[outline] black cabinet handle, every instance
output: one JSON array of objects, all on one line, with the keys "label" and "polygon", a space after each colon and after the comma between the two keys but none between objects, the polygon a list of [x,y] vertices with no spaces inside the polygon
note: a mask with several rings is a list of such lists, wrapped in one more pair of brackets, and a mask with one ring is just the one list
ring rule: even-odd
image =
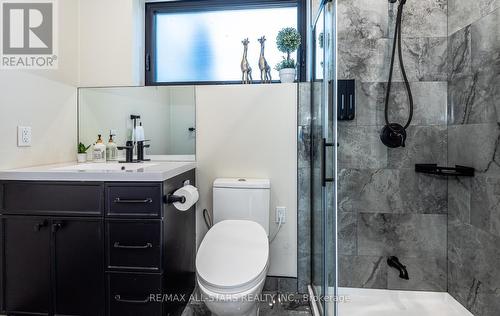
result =
[{"label": "black cabinet handle", "polygon": [[119,242],[115,242],[113,246],[114,248],[123,249],[144,249],[151,248],[153,247],[152,243],[147,243],[146,245],[142,246],[136,246],[124,245],[120,245],[120,243]]},{"label": "black cabinet handle", "polygon": [[114,203],[124,203],[139,204],[152,203],[153,201],[153,199],[152,198],[140,199],[127,199],[115,198],[114,201]]},{"label": "black cabinet handle", "polygon": [[34,225],[34,231],[37,232],[41,230],[41,228],[48,226],[48,222],[47,220],[43,220],[43,221]]},{"label": "black cabinet handle", "polygon": [[118,302],[124,303],[139,304],[145,304],[149,303],[149,298],[147,298],[142,300],[126,299],[120,298],[122,297],[118,294],[114,296],[114,299]]},{"label": "black cabinet handle", "polygon": [[63,229],[63,223],[61,222],[57,222],[52,224],[52,233],[54,233],[58,232],[62,227]]}]

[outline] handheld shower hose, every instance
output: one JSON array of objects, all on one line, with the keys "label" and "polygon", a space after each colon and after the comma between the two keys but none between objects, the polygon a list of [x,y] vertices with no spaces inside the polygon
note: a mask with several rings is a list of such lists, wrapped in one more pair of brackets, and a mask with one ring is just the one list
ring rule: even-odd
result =
[{"label": "handheld shower hose", "polygon": [[[406,3],[406,0],[400,0],[398,7],[395,30],[389,76],[386,93],[384,114],[386,124],[382,130],[380,136],[382,142],[387,146],[391,148],[405,147],[405,144],[407,136],[406,130],[410,125],[413,117],[414,103],[411,88],[409,83],[404,65],[404,61],[402,51],[402,20],[403,8]],[[409,116],[405,125],[403,126],[397,123],[389,123],[389,100],[391,91],[395,59],[396,55],[396,48],[397,46],[400,67],[406,89],[408,94],[409,104]],[[392,3],[398,2],[396,0],[388,0]]]}]

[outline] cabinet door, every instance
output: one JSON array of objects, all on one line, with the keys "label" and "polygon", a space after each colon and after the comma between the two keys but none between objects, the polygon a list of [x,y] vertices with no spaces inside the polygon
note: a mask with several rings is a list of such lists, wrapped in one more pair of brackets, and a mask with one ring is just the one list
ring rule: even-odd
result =
[{"label": "cabinet door", "polygon": [[49,315],[50,310],[50,235],[49,220],[45,218],[31,217],[2,217],[3,240],[4,254],[4,307],[9,314]]},{"label": "cabinet door", "polygon": [[104,315],[105,285],[103,268],[104,264],[103,253],[104,244],[103,239],[103,221],[98,219],[53,219],[51,223],[54,245],[54,254],[55,314],[60,315],[99,316]]}]

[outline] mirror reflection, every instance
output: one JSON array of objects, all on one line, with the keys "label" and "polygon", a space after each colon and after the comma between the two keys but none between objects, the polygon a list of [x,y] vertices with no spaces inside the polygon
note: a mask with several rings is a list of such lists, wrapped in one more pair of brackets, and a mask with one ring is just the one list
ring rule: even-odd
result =
[{"label": "mirror reflection", "polygon": [[[111,136],[118,146],[125,146],[128,141],[135,141],[146,140],[145,144],[149,145],[145,150],[145,155],[195,155],[195,91],[193,86],[186,86],[164,87],[159,86],[155,87],[124,87],[102,88],[79,88],[79,141],[86,145],[92,145],[96,143],[100,134],[104,144],[107,144]],[[125,152],[120,152],[119,156],[124,156]]]}]

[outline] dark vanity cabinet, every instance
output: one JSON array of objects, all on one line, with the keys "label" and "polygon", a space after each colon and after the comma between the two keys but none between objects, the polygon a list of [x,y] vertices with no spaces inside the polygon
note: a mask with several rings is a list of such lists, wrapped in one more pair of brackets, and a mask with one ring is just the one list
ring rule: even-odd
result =
[{"label": "dark vanity cabinet", "polygon": [[155,316],[180,314],[194,288],[195,280],[195,216],[194,207],[184,213],[164,203],[164,196],[172,193],[187,181],[194,185],[194,169],[164,182],[143,183],[121,182],[56,182],[14,181],[0,182],[1,232],[1,266],[0,299],[2,314],[10,315],[123,316]]},{"label": "dark vanity cabinet", "polygon": [[[47,219],[37,218],[2,217],[2,230],[4,242],[2,251],[9,254],[8,257],[4,257],[2,261],[3,269],[2,285],[4,304],[5,308],[12,312],[27,313],[32,313],[36,315],[48,315],[50,307],[51,271],[50,244],[51,235],[47,227],[40,227],[40,223],[47,221],[46,226],[50,225]],[[35,226],[40,228],[35,231]]]},{"label": "dark vanity cabinet", "polygon": [[3,275],[4,309],[13,315],[22,314],[47,315],[104,315],[103,300],[104,293],[103,284],[104,280],[102,259],[103,251],[101,246],[104,234],[101,221],[89,218],[66,218],[23,216],[3,216],[2,221],[4,264]]}]

